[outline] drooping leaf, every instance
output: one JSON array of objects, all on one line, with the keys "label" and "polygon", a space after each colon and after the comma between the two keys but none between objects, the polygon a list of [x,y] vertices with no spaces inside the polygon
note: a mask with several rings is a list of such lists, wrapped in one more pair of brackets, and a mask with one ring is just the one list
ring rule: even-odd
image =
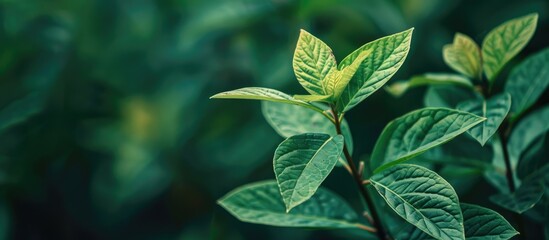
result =
[{"label": "drooping leaf", "polygon": [[518,232],[511,226],[507,220],[498,213],[492,210],[475,205],[461,203],[461,207],[464,221],[465,233],[466,240],[480,240],[484,239],[501,240],[509,239],[518,234]]},{"label": "drooping leaf", "polygon": [[327,134],[315,133],[306,133],[293,136],[283,141],[276,150],[273,161],[273,166],[275,174],[286,209],[288,211],[309,199],[316,191],[335,166],[343,149],[343,137],[340,135],[333,137]]},{"label": "drooping leaf", "polygon": [[426,73],[426,74],[414,76],[408,81],[401,81],[394,83],[390,85],[385,88],[388,92],[397,97],[398,97],[405,93],[409,88],[427,85],[454,85],[472,89],[473,85],[469,79],[460,75],[448,73]]},{"label": "drooping leaf", "polygon": [[526,181],[514,192],[510,194],[506,193],[497,194],[490,197],[491,201],[500,206],[509,210],[520,214],[535,206],[536,203],[540,200],[544,193],[544,187],[542,182],[538,180],[533,181]]},{"label": "drooping leaf", "polygon": [[448,141],[476,125],[485,120],[485,119],[470,113],[444,108],[423,108],[409,113],[390,122],[384,129],[376,143],[372,155],[372,164],[373,168],[378,167],[374,172],[378,172],[391,166],[407,160],[432,148]]},{"label": "drooping leaf", "polygon": [[485,74],[489,81],[493,82],[496,77],[505,64],[515,56],[527,45],[534,33],[537,24],[538,14],[534,13],[507,21],[490,31],[485,38],[482,44],[482,51],[483,69]]},{"label": "drooping leaf", "polygon": [[325,92],[323,87],[322,82],[332,68],[336,68],[337,63],[329,46],[311,34],[304,30],[301,30],[293,58],[293,68],[297,79],[302,86],[312,95],[330,95]]},{"label": "drooping leaf", "polygon": [[492,136],[496,132],[508,113],[511,106],[511,96],[507,93],[496,95],[487,100],[473,100],[463,103],[458,106],[458,109],[486,118],[487,120],[468,130],[467,132],[479,142],[483,146]]},{"label": "drooping leaf", "polygon": [[549,84],[549,48],[547,48],[529,57],[511,71],[510,75],[505,85],[505,91],[511,94],[513,101],[511,108],[511,112],[513,113],[513,117],[517,117],[528,108],[533,105],[545,90]]},{"label": "drooping leaf", "polygon": [[464,34],[460,33],[456,33],[452,44],[448,44],[443,47],[443,58],[447,65],[456,71],[462,74],[471,78],[480,79],[482,70],[480,53],[480,49],[476,43],[468,36]]},{"label": "drooping leaf", "polygon": [[308,227],[331,228],[356,228],[358,225],[357,215],[349,205],[339,196],[326,189],[320,188],[314,196],[306,202],[286,213],[286,207],[281,197],[277,183],[273,180],[269,180],[241,186],[226,195],[218,201],[220,205],[241,221],[259,224],[287,227]]},{"label": "drooping leaf", "polygon": [[473,99],[480,99],[481,97],[478,93],[464,88],[453,86],[432,86],[428,88],[428,89],[424,97],[424,105],[427,107],[436,107],[455,108],[459,103]]},{"label": "drooping leaf", "polygon": [[415,165],[407,164],[400,164],[388,168],[381,172],[374,175],[370,180],[374,187],[392,209],[405,220],[436,239],[465,239],[463,224],[463,219],[457,195],[451,185],[434,172],[426,168]]},{"label": "drooping leaf", "polygon": [[321,113],[324,111],[316,106],[300,100],[298,100],[284,93],[277,90],[267,88],[253,87],[247,87],[225,92],[219,93],[209,98],[212,99],[242,99],[261,100],[274,102],[278,102],[297,105],[311,109]]},{"label": "drooping leaf", "polygon": [[[262,104],[262,111],[266,120],[281,137],[288,138],[295,135],[306,133],[324,133],[333,136],[337,135],[335,128],[332,122],[320,113],[298,106],[264,101]],[[344,137],[346,146],[352,154],[353,151],[353,141],[350,129],[345,119],[342,120],[341,126],[342,134]]]},{"label": "drooping leaf", "polygon": [[349,55],[339,64],[338,69],[342,69],[350,65],[365,51],[372,51],[364,60],[341,95],[337,105],[339,112],[346,112],[379,89],[393,76],[403,63],[408,53],[410,45],[413,28],[402,32],[378,39],[364,45]]},{"label": "drooping leaf", "polygon": [[542,135],[549,130],[549,106],[546,106],[536,111],[531,113],[521,120],[514,128],[509,138],[507,145],[510,160],[511,160],[515,167],[519,160],[521,155],[527,148],[531,144]]}]

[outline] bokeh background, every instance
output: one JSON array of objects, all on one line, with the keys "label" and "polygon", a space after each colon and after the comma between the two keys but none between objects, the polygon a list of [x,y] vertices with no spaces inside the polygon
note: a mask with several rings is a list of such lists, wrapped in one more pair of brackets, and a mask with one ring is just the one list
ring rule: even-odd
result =
[{"label": "bokeh background", "polygon": [[[263,119],[258,101],[208,100],[209,96],[219,92],[247,86],[270,87],[297,94],[306,93],[296,81],[291,67],[292,57],[300,28],[308,30],[330,45],[339,60],[364,43],[415,26],[411,51],[404,65],[391,81],[405,79],[417,73],[451,71],[442,61],[441,46],[451,42],[455,32],[464,32],[479,42],[489,30],[506,20],[537,11],[540,17],[536,33],[526,48],[510,65],[549,45],[549,0],[348,0],[340,1],[242,0],[222,1],[208,0],[0,0],[0,239],[336,239],[344,239],[346,233],[270,227],[241,223],[215,204],[216,200],[237,186],[258,180],[275,178],[272,172],[272,153],[281,139]],[[425,89],[417,88],[396,99],[381,89],[346,116],[353,131],[356,157],[367,156],[385,124],[395,117],[422,106]],[[360,205],[351,180],[342,169],[337,169],[326,183],[356,206]],[[492,189],[482,182],[479,187],[462,193],[461,199]],[[547,93],[541,103],[547,102]]]}]

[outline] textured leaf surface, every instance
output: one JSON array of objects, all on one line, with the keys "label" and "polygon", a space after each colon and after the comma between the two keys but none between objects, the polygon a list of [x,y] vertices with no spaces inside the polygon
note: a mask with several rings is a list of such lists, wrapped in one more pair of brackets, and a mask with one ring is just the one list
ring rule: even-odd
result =
[{"label": "textured leaf surface", "polygon": [[242,99],[261,100],[274,102],[278,102],[297,105],[309,108],[318,112],[322,112],[323,110],[313,105],[303,101],[295,99],[292,97],[284,93],[277,90],[267,88],[253,87],[248,87],[220,93],[219,93],[209,98],[216,99]]},{"label": "textured leaf surface", "polygon": [[339,111],[344,113],[348,111],[380,88],[393,76],[403,63],[408,53],[413,29],[411,29],[385,37],[379,39],[366,44],[356,50],[345,58],[340,64],[338,68],[341,69],[352,64],[364,51],[371,51],[371,53],[366,57],[341,95],[337,105]]},{"label": "textured leaf surface", "polygon": [[324,86],[325,92],[331,95],[334,102],[338,100],[341,94],[347,86],[349,82],[357,71],[366,57],[371,53],[371,50],[366,50],[361,52],[357,58],[355,58],[353,62],[349,65],[340,70],[333,68],[323,82]]},{"label": "textured leaf surface", "polygon": [[475,205],[462,203],[461,206],[464,222],[465,232],[466,239],[475,240],[489,239],[496,240],[507,240],[519,233],[511,226],[507,220],[498,213],[492,210]]},{"label": "textured leaf surface", "polygon": [[510,110],[517,116],[534,104],[536,101],[543,93],[549,84],[549,48],[547,48],[529,57],[516,67],[512,71],[505,85],[505,91],[511,94],[513,102]]},{"label": "textured leaf surface", "polygon": [[336,61],[331,49],[322,41],[311,34],[304,30],[301,30],[297,45],[294,53],[293,62],[293,68],[297,79],[302,86],[312,95],[329,95],[323,90],[322,82],[332,68],[336,68]]},{"label": "textured leaf surface", "polygon": [[283,141],[276,150],[273,161],[273,167],[282,197],[285,203],[287,211],[306,201],[314,194],[321,184],[330,173],[336,164],[343,148],[343,137],[340,135],[333,137],[327,134],[311,133],[306,133],[293,136]]},{"label": "textured leaf surface", "polygon": [[281,198],[278,186],[276,181],[264,181],[246,185],[238,188],[229,193],[218,201],[220,205],[240,220],[246,222],[276,226],[291,227],[310,227],[333,228],[352,228],[357,227],[357,215],[347,203],[342,198],[328,190],[320,188],[314,196],[308,201],[295,208],[289,213],[285,212],[285,205]]},{"label": "textured leaf surface", "polygon": [[542,135],[549,130],[549,106],[546,106],[534,112],[533,112],[528,115],[518,123],[512,132],[509,138],[507,145],[509,155],[511,162],[516,164],[519,160],[522,153],[537,139]]},{"label": "textured leaf surface", "polygon": [[486,118],[487,120],[469,129],[467,132],[479,142],[483,146],[492,136],[498,129],[502,122],[503,122],[509,111],[511,106],[511,97],[509,94],[505,93],[493,97],[488,100],[474,100],[463,103],[458,106],[458,109]]},{"label": "textured leaf surface", "polygon": [[469,36],[460,33],[456,33],[452,44],[445,45],[443,48],[443,58],[447,65],[456,71],[468,77],[473,78],[480,79],[481,74],[482,70],[480,53],[480,49],[476,43]]},{"label": "textured leaf surface", "polygon": [[537,24],[538,14],[531,14],[526,16],[510,20],[500,25],[488,33],[482,44],[483,69],[487,78],[491,81],[493,81],[505,64],[520,52],[530,40],[534,33]]},{"label": "textured leaf surface", "polygon": [[[337,135],[334,125],[331,121],[321,114],[312,110],[298,106],[271,102],[262,102],[262,111],[264,116],[267,121],[279,135],[285,138],[304,133],[324,133],[333,136]],[[345,142],[351,154],[353,150],[353,141],[350,129],[345,119],[343,119],[341,127]]]},{"label": "textured leaf surface", "polygon": [[503,193],[491,196],[490,200],[500,206],[514,212],[518,213],[522,213],[534,207],[536,203],[540,200],[544,193],[544,187],[541,181],[527,181],[522,184],[514,193],[510,194]]},{"label": "textured leaf surface", "polygon": [[394,83],[387,87],[386,86],[386,90],[393,95],[398,97],[405,93],[409,88],[427,85],[452,85],[461,86],[467,88],[473,88],[473,85],[469,79],[460,75],[448,73],[426,73],[426,74],[414,76],[410,80],[406,81],[402,81]]},{"label": "textured leaf surface", "polygon": [[[483,118],[470,113],[444,108],[423,108],[409,113],[390,122],[384,129],[376,143],[372,155],[372,163],[374,168],[379,167],[376,172],[409,159],[425,151],[448,141],[483,121]],[[385,163],[385,165],[379,166]]]},{"label": "textured leaf surface", "polygon": [[397,214],[410,223],[436,239],[465,239],[464,234],[463,219],[457,195],[451,185],[434,172],[426,168],[415,165],[405,164],[400,164],[387,169],[380,173],[374,175],[371,179],[371,183],[388,204]]}]

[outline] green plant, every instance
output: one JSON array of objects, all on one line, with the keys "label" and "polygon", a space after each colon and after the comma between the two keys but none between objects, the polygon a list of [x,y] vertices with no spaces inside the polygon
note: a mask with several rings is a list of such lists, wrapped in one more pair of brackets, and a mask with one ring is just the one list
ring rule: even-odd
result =
[{"label": "green plant", "polygon": [[[453,43],[443,47],[443,58],[447,65],[458,73],[432,73],[416,76],[409,80],[395,83],[386,89],[394,95],[402,95],[409,87],[425,85],[449,85],[443,87],[431,86],[425,98],[426,104],[432,106],[443,106],[473,113],[486,118],[486,121],[468,130],[468,134],[484,147],[481,151],[493,151],[490,167],[483,169],[485,179],[497,189],[500,193],[489,197],[492,202],[514,213],[518,225],[524,238],[528,233],[523,231],[522,213],[545,226],[546,236],[549,231],[547,224],[549,200],[545,186],[549,180],[546,173],[549,168],[549,162],[546,156],[547,148],[545,134],[549,128],[549,106],[533,107],[549,84],[549,48],[544,49],[528,57],[512,69],[506,79],[499,74],[505,67],[527,44],[535,31],[538,15],[530,14],[525,16],[507,21],[489,32],[484,39],[480,48],[470,37],[460,33],[456,34]],[[499,92],[495,81],[500,79],[504,86]],[[480,163],[480,159],[469,159],[465,164]],[[456,157],[448,154],[441,157],[450,158]]]},{"label": "green plant", "polygon": [[[421,238],[450,239],[483,238],[507,239],[518,234],[503,217],[494,211],[475,205],[460,203],[452,186],[435,172],[425,167],[405,162],[452,139],[484,122],[486,118],[468,112],[446,108],[426,108],[414,111],[396,119],[387,125],[376,143],[370,161],[355,163],[352,157],[353,146],[351,132],[344,118],[345,113],[382,87],[402,65],[408,53],[413,28],[368,43],[353,52],[337,64],[330,48],[320,40],[305,31],[301,32],[293,59],[294,72],[299,82],[310,95],[299,95],[291,96],[276,90],[256,87],[244,88],[217,94],[211,98],[252,99],[263,100],[263,112],[267,120],[280,135],[286,138],[276,149],[273,160],[273,166],[276,179],[246,185],[236,189],[219,200],[219,204],[240,220],[247,222],[277,226],[319,228],[347,228],[364,230],[369,238],[389,239],[394,238]],[[364,218],[360,217],[344,199],[320,185],[336,166],[341,166],[350,173],[365,204]],[[479,224],[489,227],[478,228]],[[403,236],[412,232],[413,236]]]}]

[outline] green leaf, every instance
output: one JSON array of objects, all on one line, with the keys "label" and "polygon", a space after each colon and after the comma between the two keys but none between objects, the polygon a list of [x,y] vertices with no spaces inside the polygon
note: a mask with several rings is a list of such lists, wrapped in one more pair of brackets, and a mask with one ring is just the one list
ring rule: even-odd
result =
[{"label": "green leaf", "polygon": [[274,102],[278,102],[297,105],[311,109],[321,113],[324,111],[316,106],[300,100],[298,100],[284,93],[277,90],[267,88],[253,87],[247,87],[225,92],[219,93],[209,98],[212,99],[242,99],[261,100]]},{"label": "green leaf", "polygon": [[520,214],[534,207],[537,202],[539,202],[544,193],[544,187],[542,181],[525,181],[516,191],[510,194],[503,193],[491,196],[490,199],[491,201],[500,206],[509,210]]},{"label": "green leaf", "polygon": [[546,106],[536,111],[531,113],[519,122],[513,130],[509,138],[507,145],[509,157],[514,167],[518,163],[521,155],[533,142],[549,130],[549,124],[547,124],[549,121],[549,106]]},{"label": "green leaf", "polygon": [[312,95],[330,95],[325,92],[323,87],[322,82],[332,68],[336,68],[336,61],[331,49],[322,41],[311,34],[304,30],[301,30],[300,34],[294,54],[293,61],[293,68],[297,79],[302,86]]},{"label": "green leaf", "polygon": [[324,86],[325,92],[331,95],[334,102],[338,100],[341,94],[344,90],[364,60],[371,52],[371,50],[366,50],[361,52],[357,58],[349,65],[340,70],[333,68],[323,82]]},{"label": "green leaf", "polygon": [[423,108],[409,113],[390,122],[384,129],[376,143],[372,155],[372,166],[377,168],[374,172],[378,172],[389,167],[409,159],[430,149],[446,142],[466,131],[476,125],[485,120],[485,119],[470,113],[444,108]]},{"label": "green leaf", "polygon": [[503,122],[509,111],[511,106],[511,97],[507,92],[493,97],[487,100],[473,100],[463,103],[458,106],[458,109],[464,111],[486,118],[487,120],[468,130],[467,132],[483,146],[492,136],[498,129],[502,122]]},{"label": "green leaf", "polygon": [[[262,102],[262,111],[266,120],[281,137],[288,138],[295,135],[306,133],[324,133],[333,136],[337,136],[337,133],[332,122],[320,113],[313,111],[309,109],[293,105],[270,102]],[[350,152],[353,153],[353,141],[351,132],[347,122],[344,118],[341,125],[342,135],[344,136],[345,142]]]},{"label": "green leaf", "polygon": [[337,103],[337,107],[340,112],[347,112],[362,101],[380,88],[393,76],[403,63],[409,51],[413,28],[402,32],[378,39],[364,45],[343,59],[337,69],[342,69],[350,65],[365,51],[373,51],[364,60],[359,68],[341,95]]},{"label": "green leaf", "polygon": [[241,221],[259,224],[287,227],[306,227],[329,228],[357,228],[359,225],[356,214],[348,204],[339,196],[326,189],[320,188],[314,196],[308,201],[293,209],[290,213],[286,213],[286,209],[284,203],[281,198],[278,186],[276,181],[269,180],[241,186],[229,193],[218,201],[220,205]]},{"label": "green leaf", "polygon": [[530,56],[519,65],[512,70],[508,79],[505,85],[505,91],[511,94],[513,101],[511,108],[511,112],[514,113],[512,117],[518,117],[523,112],[535,103],[545,90],[549,84],[549,47],[537,53]]},{"label": "green leaf", "polygon": [[314,133],[306,133],[293,136],[283,141],[276,150],[273,161],[273,167],[282,197],[285,203],[287,212],[309,199],[313,195],[335,166],[343,149],[343,137],[339,135],[335,137],[326,134]]},{"label": "green leaf", "polygon": [[426,107],[436,107],[455,108],[459,103],[473,99],[477,99],[482,98],[478,93],[464,88],[452,86],[432,86],[428,88],[428,89],[424,97],[424,103]]},{"label": "green leaf", "polygon": [[295,99],[307,102],[330,102],[329,100],[331,99],[331,95],[294,95],[294,97]]},{"label": "green leaf", "polygon": [[373,176],[370,180],[374,187],[392,209],[405,220],[436,239],[465,239],[463,224],[463,219],[457,195],[451,185],[434,172],[426,168],[415,165],[405,164],[401,164],[389,168]]},{"label": "green leaf", "polygon": [[42,110],[44,106],[44,95],[38,92],[34,92],[27,95],[10,103],[6,106],[0,110],[0,132],[12,126],[25,121]]},{"label": "green leaf", "polygon": [[464,222],[465,232],[466,239],[475,240],[487,239],[498,240],[507,240],[519,233],[511,226],[507,220],[498,213],[492,210],[475,205],[462,203],[461,206]]},{"label": "green leaf", "polygon": [[400,81],[392,84],[386,87],[385,89],[394,96],[399,97],[403,94],[409,89],[413,87],[428,85],[454,85],[473,89],[473,85],[469,79],[460,75],[455,74],[443,73],[426,73],[426,74],[414,76],[410,80],[406,81]]},{"label": "green leaf", "polygon": [[481,64],[480,49],[476,43],[468,36],[464,34],[460,33],[456,33],[452,44],[448,44],[443,47],[443,58],[447,65],[456,71],[462,74],[471,78],[480,79],[481,77],[482,69]]},{"label": "green leaf", "polygon": [[537,24],[538,14],[534,13],[518,18],[510,20],[500,25],[488,33],[482,44],[482,49],[483,69],[485,74],[489,81],[493,82],[496,77],[505,64],[520,52],[530,40],[534,33]]}]

